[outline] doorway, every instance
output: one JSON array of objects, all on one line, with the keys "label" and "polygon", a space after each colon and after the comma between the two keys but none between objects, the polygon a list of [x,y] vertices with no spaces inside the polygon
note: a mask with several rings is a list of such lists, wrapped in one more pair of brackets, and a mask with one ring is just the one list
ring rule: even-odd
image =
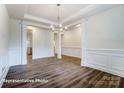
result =
[{"label": "doorway", "polygon": [[27,64],[31,64],[32,62],[32,53],[33,55],[32,50],[33,49],[32,46],[33,42],[32,41],[33,34],[32,33],[32,29],[27,29],[27,54],[26,52],[27,56]]}]

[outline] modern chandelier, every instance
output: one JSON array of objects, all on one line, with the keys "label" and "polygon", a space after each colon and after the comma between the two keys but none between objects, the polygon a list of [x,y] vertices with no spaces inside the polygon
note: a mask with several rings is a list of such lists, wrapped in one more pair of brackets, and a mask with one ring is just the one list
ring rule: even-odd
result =
[{"label": "modern chandelier", "polygon": [[61,17],[62,17],[60,13],[61,12],[60,9],[61,5],[59,4],[57,4],[58,11],[58,15],[57,20],[58,21],[57,25],[50,25],[50,29],[54,32],[58,32],[56,33],[61,32],[65,32],[63,31],[67,30],[67,26],[64,26],[64,28],[61,22],[62,21]]}]

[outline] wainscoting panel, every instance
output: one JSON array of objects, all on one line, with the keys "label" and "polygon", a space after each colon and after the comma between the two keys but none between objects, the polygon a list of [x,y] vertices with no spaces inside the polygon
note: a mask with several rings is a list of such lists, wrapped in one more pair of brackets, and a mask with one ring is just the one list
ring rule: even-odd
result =
[{"label": "wainscoting panel", "polygon": [[112,69],[119,70],[124,72],[124,56],[112,56]]},{"label": "wainscoting panel", "polygon": [[12,48],[10,49],[9,50],[9,64],[10,66],[21,65],[22,64],[21,59],[21,49],[19,48]]},{"label": "wainscoting panel", "polygon": [[112,49],[88,49],[87,53],[88,55],[88,61],[84,63],[84,65],[90,67],[104,71],[110,73],[124,77],[124,50]]},{"label": "wainscoting panel", "polygon": [[[89,64],[99,65],[100,66],[107,67],[108,58],[109,57],[103,54],[101,54],[89,53],[88,58],[89,58],[88,61]],[[102,60],[101,61],[101,59],[102,59]]]},{"label": "wainscoting panel", "polygon": [[6,53],[1,55],[0,56],[0,87],[1,87],[3,83],[3,79],[5,79],[7,73],[9,68],[9,64],[8,53]]},{"label": "wainscoting panel", "polygon": [[76,57],[81,58],[81,48],[79,47],[62,47],[62,54],[64,55]]}]

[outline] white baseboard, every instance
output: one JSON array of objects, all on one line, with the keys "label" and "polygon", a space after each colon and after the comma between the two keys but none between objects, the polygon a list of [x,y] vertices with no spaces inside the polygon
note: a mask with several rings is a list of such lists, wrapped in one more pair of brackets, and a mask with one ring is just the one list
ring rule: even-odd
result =
[{"label": "white baseboard", "polygon": [[7,74],[9,70],[9,67],[7,67],[4,71],[0,79],[0,88],[1,88],[3,84],[3,80],[5,79]]},{"label": "white baseboard", "polygon": [[98,66],[97,66],[90,64],[85,65],[87,64],[83,65],[86,67],[88,67],[99,70],[105,72],[115,75],[122,77],[124,77],[124,73],[120,72],[119,71],[106,68]]}]

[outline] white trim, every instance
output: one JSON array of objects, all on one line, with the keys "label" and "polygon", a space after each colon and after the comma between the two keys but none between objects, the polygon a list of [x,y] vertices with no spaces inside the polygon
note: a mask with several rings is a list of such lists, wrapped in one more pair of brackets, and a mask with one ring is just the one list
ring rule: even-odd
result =
[{"label": "white trim", "polygon": [[21,48],[9,48],[9,52],[8,50],[9,56],[9,64],[10,66],[21,65],[22,63],[21,52]]},{"label": "white trim", "polygon": [[74,47],[62,47],[62,55],[65,55],[74,57],[81,58],[81,54],[83,54],[81,52],[82,48]]},{"label": "white trim", "polygon": [[88,62],[87,61],[87,19],[82,19],[81,27],[82,33],[82,53],[81,62],[81,66],[84,66],[84,63]]},{"label": "white trim", "polygon": [[81,49],[81,47],[73,46],[62,46],[62,48],[72,48]]},{"label": "white trim", "polygon": [[7,74],[9,70],[9,67],[6,67],[6,68],[3,73],[3,74],[0,79],[0,86],[1,88],[4,82],[3,81],[6,77]]},{"label": "white trim", "polygon": [[39,27],[46,29],[50,29],[50,26],[45,25],[36,23],[34,22],[27,21],[23,21],[23,26],[25,23],[25,25],[38,27],[41,28]]},{"label": "white trim", "polygon": [[[27,64],[27,44],[26,44],[26,38],[27,38],[27,26],[29,25],[24,22],[23,22],[21,24],[22,25],[22,29],[21,32],[22,32],[22,37],[21,37],[21,41],[22,43],[21,44],[22,47],[21,47],[21,59],[22,59],[22,65]],[[39,26],[36,27],[41,28]],[[53,55],[51,57],[54,56],[54,52]],[[32,23],[33,24],[33,23]],[[35,23],[34,24],[35,24]],[[39,24],[40,25],[40,24]],[[52,47],[53,47],[53,46]],[[33,55],[33,54],[32,55]],[[32,56],[33,57],[33,56]]]},{"label": "white trim", "polygon": [[111,49],[99,48],[88,48],[89,52],[90,50],[101,51],[115,51],[124,52],[124,49]]},{"label": "white trim", "polygon": [[21,52],[22,56],[22,64],[27,64],[27,46],[26,42],[27,38],[27,27],[26,29],[27,25],[23,24],[22,25],[22,39],[21,37],[22,41],[22,45],[21,43],[22,47],[22,52],[21,50],[22,54]]},{"label": "white trim", "polygon": [[72,20],[72,19],[76,19],[77,17],[82,16],[82,15],[87,13],[91,11],[101,5],[97,5],[99,6],[92,4],[94,5],[89,5],[86,7],[82,9],[78,12],[66,18],[61,22],[64,23],[65,23]]},{"label": "white trim", "polygon": [[51,21],[47,19],[42,18],[30,15],[31,14],[24,14],[24,19],[26,19],[34,21],[43,23],[48,24],[56,25],[57,23],[58,22]]},{"label": "white trim", "polygon": [[62,53],[61,48],[62,50],[61,43],[61,37],[62,39],[60,31],[57,35],[57,51],[58,49],[57,54],[57,58],[60,59],[62,58],[61,53],[62,55],[61,51]]},{"label": "white trim", "polygon": [[124,52],[122,48],[122,50],[120,49],[88,49],[87,54],[88,52],[88,60],[86,63],[85,61],[83,65],[86,66],[100,70],[104,71],[105,72],[109,73],[123,77],[124,77]]},{"label": "white trim", "polygon": [[[119,6],[121,5],[117,4],[119,5],[115,5],[109,4],[111,5],[106,5],[98,4],[100,5],[92,4],[93,5],[88,5],[88,6],[82,9],[78,12],[66,18],[61,22],[65,24],[66,23],[72,22],[71,23],[75,21],[75,19],[84,17],[84,18],[90,16],[94,15],[95,14],[103,11],[106,10]],[[96,11],[97,11],[97,12],[96,13]],[[94,14],[94,12],[95,12],[95,13]],[[78,20],[79,20],[80,19],[78,19]]]},{"label": "white trim", "polygon": [[86,67],[90,67],[94,69],[100,70],[104,72],[110,73],[114,75],[121,76],[119,77],[124,77],[124,73],[120,72],[116,70],[113,70],[106,68],[95,65],[89,64],[85,64]]}]

